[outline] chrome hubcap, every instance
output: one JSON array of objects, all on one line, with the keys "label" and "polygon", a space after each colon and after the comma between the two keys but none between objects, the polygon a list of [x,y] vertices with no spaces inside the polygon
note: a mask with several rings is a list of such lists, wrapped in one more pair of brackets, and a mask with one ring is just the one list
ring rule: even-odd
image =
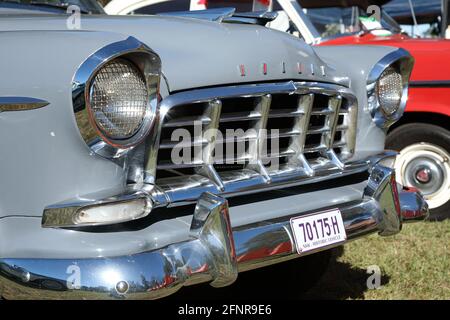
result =
[{"label": "chrome hubcap", "polygon": [[420,183],[425,184],[429,183],[432,178],[432,174],[430,169],[426,167],[422,168],[420,168],[416,173],[416,180]]},{"label": "chrome hubcap", "polygon": [[430,208],[436,208],[444,204],[450,200],[450,154],[445,150],[438,146],[425,143],[410,145],[402,150],[396,160],[395,166],[396,170],[397,180],[404,185],[414,187],[420,190],[426,198]]}]

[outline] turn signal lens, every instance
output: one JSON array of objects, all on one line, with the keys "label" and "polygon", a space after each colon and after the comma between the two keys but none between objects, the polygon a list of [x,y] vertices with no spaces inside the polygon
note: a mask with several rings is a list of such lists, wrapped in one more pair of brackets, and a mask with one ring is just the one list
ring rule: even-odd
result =
[{"label": "turn signal lens", "polygon": [[74,224],[78,225],[85,224],[93,225],[98,224],[105,224],[116,223],[138,219],[144,217],[149,214],[152,208],[151,202],[145,198],[138,198],[140,199],[135,199],[118,202],[113,202],[109,204],[102,204],[86,207],[77,212],[74,218]]}]

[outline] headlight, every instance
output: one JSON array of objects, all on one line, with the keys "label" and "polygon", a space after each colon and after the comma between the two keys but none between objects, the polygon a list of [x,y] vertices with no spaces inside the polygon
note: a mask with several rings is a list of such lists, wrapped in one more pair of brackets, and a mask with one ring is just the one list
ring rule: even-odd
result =
[{"label": "headlight", "polygon": [[159,56],[142,43],[133,37],[129,37],[125,40],[109,44],[91,55],[80,65],[73,79],[72,88],[73,105],[76,121],[81,135],[86,144],[96,153],[107,158],[113,158],[120,157],[130,149],[143,141],[153,126],[157,112],[161,71],[161,62]]},{"label": "headlight", "polygon": [[381,75],[376,85],[376,92],[380,106],[382,110],[387,116],[391,116],[393,114],[398,111],[401,101],[403,88],[402,77],[393,67],[388,67]]},{"label": "headlight", "polygon": [[397,49],[384,57],[375,65],[369,74],[367,84],[368,105],[372,118],[376,125],[383,129],[387,129],[394,123],[399,120],[403,114],[408,96],[408,86],[409,78],[413,68],[414,60],[408,52],[403,49]]},{"label": "headlight", "polygon": [[116,59],[102,67],[95,76],[91,82],[89,98],[89,105],[92,116],[98,128],[107,138],[117,140],[126,139],[132,137],[141,127],[145,118],[149,103],[148,94],[144,77],[136,67],[128,61],[121,59]]}]

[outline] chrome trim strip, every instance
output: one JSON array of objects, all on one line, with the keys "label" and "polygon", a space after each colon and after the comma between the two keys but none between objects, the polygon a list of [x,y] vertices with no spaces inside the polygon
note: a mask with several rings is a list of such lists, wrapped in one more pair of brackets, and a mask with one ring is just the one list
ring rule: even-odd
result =
[{"label": "chrome trim strip", "polygon": [[[159,56],[144,44],[132,37],[129,37],[125,40],[112,43],[100,49],[87,58],[79,67],[76,72],[72,81],[72,91],[73,107],[78,127],[82,138],[91,149],[102,156],[109,158],[114,158],[123,154],[125,150],[141,142],[149,133],[155,122],[157,112],[159,84],[161,72],[161,62]],[[146,80],[149,93],[148,110],[140,130],[130,138],[122,140],[114,140],[104,137],[91,118],[88,111],[90,81],[91,81],[99,69],[109,62],[119,57],[123,57],[132,62],[142,73]],[[105,142],[110,145],[105,145]]]},{"label": "chrome trim strip", "polygon": [[[369,74],[367,80],[367,95],[369,108],[374,122],[381,128],[386,129],[390,127],[394,123],[400,119],[404,112],[408,97],[409,81],[412,71],[414,63],[414,58],[405,49],[400,48],[383,57],[372,69]],[[398,68],[402,76],[403,86],[402,98],[399,109],[394,114],[387,116],[382,110],[375,92],[377,81],[385,69],[394,64],[398,64]]]},{"label": "chrome trim strip", "polygon": [[0,112],[22,111],[38,109],[49,105],[49,102],[47,101],[35,98],[27,97],[9,96],[11,97],[0,97]]},{"label": "chrome trim strip", "polygon": [[227,198],[237,196],[256,193],[266,191],[280,189],[328,180],[366,171],[368,167],[368,162],[360,162],[346,166],[347,170],[343,171],[332,164],[325,170],[321,171],[316,170],[314,176],[309,176],[304,168],[299,168],[295,170],[289,169],[285,171],[281,171],[276,175],[270,175],[270,182],[267,182],[264,176],[252,170],[243,170],[240,175],[224,175],[222,179],[224,186],[224,190],[220,191],[210,180],[199,176],[191,176],[188,183],[181,181],[174,183],[161,184],[157,187],[165,194],[168,201],[167,205],[171,207],[186,205],[195,203],[199,196],[205,192],[211,192]]},{"label": "chrome trim strip", "polygon": [[[9,259],[5,257],[0,257],[0,294],[7,299],[156,299],[172,294],[184,286],[208,282],[215,287],[221,287],[233,283],[239,272],[250,270],[300,257],[295,250],[290,223],[290,217],[309,214],[300,210],[298,214],[237,227],[231,228],[226,200],[205,192],[199,199],[193,215],[190,230],[190,238],[157,250],[117,257],[105,257],[93,259]],[[411,190],[402,190],[402,194],[399,198],[394,170],[380,165],[375,165],[371,170],[370,178],[361,200],[357,202],[336,204],[342,215],[347,236],[346,242],[377,232],[381,235],[391,235],[400,231],[403,218],[412,217],[417,220],[425,218],[429,210],[420,194]],[[74,266],[79,269],[83,276],[74,281],[67,272]],[[311,254],[343,244],[339,243],[307,253]]]},{"label": "chrome trim strip", "polygon": [[450,80],[419,80],[417,81],[410,81],[409,85],[410,85],[411,88],[450,88]]}]

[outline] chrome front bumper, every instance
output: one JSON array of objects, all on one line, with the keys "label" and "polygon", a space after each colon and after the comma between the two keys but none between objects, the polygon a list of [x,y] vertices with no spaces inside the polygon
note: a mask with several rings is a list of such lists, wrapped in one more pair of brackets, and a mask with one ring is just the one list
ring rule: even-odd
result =
[{"label": "chrome front bumper", "polygon": [[[106,299],[110,298],[149,299],[156,299],[172,294],[184,286],[208,282],[214,287],[222,287],[232,284],[240,272],[258,268],[298,257],[296,250],[290,225],[291,216],[256,223],[231,229],[227,200],[209,193],[204,193],[197,202],[190,229],[190,239],[183,242],[175,243],[161,249],[127,256],[89,259],[0,259],[0,294],[7,299]],[[377,164],[372,167],[368,183],[361,201],[337,205],[342,214],[347,235],[347,241],[376,232],[383,236],[393,235],[401,230],[402,222],[421,220],[428,216],[428,206],[417,190],[399,189],[395,179],[395,172],[391,169]],[[336,245],[319,249],[326,250]],[[318,212],[327,208],[318,208]]]}]

